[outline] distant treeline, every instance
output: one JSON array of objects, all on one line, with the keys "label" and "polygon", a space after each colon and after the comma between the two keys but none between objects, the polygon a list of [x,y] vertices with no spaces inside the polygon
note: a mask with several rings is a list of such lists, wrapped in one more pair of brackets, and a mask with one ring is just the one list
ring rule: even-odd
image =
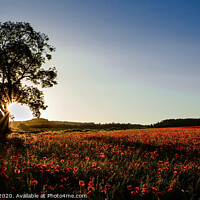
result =
[{"label": "distant treeline", "polygon": [[37,119],[34,119],[22,122],[11,122],[11,126],[12,128],[16,128],[27,131],[40,130],[61,130],[66,129],[73,130],[84,130],[88,129],[107,130],[121,130],[132,129],[151,128],[155,128],[174,127],[195,126],[200,126],[200,119],[196,119],[191,118],[187,119],[167,119],[157,123],[149,125],[134,124],[126,123],[108,123],[104,124],[89,122],[77,122],[57,121],[49,121],[46,119],[41,118]]},{"label": "distant treeline", "polygon": [[190,118],[186,119],[167,119],[162,121],[149,126],[150,127],[156,128],[169,127],[177,127],[192,126],[200,126],[200,119],[194,118]]},{"label": "distant treeline", "polygon": [[74,129],[79,130],[90,129],[94,129],[103,130],[101,129],[108,130],[116,130],[135,129],[146,128],[147,126],[142,125],[138,124],[122,123],[108,123],[104,124],[89,122],[84,122],[86,123],[80,122],[71,122],[63,121],[65,122],[59,121],[49,121],[46,119],[41,118],[39,119],[34,119],[22,122],[13,122],[11,123],[11,127],[16,128],[18,128],[22,130],[26,130],[26,131],[30,130],[30,131],[35,129],[40,130],[44,130],[51,129],[49,130],[56,129],[60,130],[63,129]]},{"label": "distant treeline", "polygon": [[67,125],[61,124],[55,124],[37,125],[32,125],[28,127],[33,128],[41,128],[41,129],[45,128],[45,129],[47,128],[52,129],[50,128],[67,129],[101,129],[118,130],[133,129],[144,128],[144,126],[143,125],[135,124],[129,124],[113,123],[103,124],[87,123],[84,123],[80,124],[76,124],[72,125],[66,124]]}]

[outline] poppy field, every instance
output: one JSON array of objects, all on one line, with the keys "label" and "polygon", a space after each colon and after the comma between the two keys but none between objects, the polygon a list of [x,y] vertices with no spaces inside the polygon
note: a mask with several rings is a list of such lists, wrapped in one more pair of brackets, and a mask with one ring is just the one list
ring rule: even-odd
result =
[{"label": "poppy field", "polygon": [[189,128],[177,128],[143,129],[112,131],[86,132],[74,132],[72,133],[63,131],[27,134],[12,133],[6,141],[1,141],[0,152],[0,190],[1,198],[8,198],[14,195],[35,193],[39,195],[58,194],[79,194],[79,199],[110,200],[144,199],[149,200],[154,199],[167,200],[171,199],[200,200],[200,127],[191,127]]}]

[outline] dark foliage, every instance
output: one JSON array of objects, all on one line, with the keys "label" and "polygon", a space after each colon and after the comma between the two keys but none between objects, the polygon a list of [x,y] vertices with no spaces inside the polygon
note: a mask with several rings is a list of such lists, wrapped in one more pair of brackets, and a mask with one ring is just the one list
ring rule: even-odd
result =
[{"label": "dark foliage", "polygon": [[153,124],[151,127],[157,128],[168,127],[177,127],[192,126],[200,126],[200,119],[190,118],[186,119],[167,119],[157,123]]}]

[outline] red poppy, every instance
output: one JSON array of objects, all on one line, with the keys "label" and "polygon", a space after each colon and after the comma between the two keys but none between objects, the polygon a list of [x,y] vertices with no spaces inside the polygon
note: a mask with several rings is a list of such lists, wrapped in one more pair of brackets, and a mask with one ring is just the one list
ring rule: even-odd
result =
[{"label": "red poppy", "polygon": [[87,196],[91,196],[92,194],[92,192],[90,191],[88,191]]},{"label": "red poppy", "polygon": [[76,166],[73,168],[76,172],[78,169],[78,167]]},{"label": "red poppy", "polygon": [[106,190],[102,190],[101,193],[105,195],[106,194]]},{"label": "red poppy", "polygon": [[14,171],[17,175],[18,173],[19,175],[20,171],[19,169],[15,169]]},{"label": "red poppy", "polygon": [[132,190],[133,189],[132,185],[129,185],[128,188],[128,190]]},{"label": "red poppy", "polygon": [[94,187],[90,186],[86,189],[89,191],[93,189],[93,188]]},{"label": "red poppy", "polygon": [[111,188],[111,186],[109,185],[105,185],[105,188],[108,190],[112,189]]},{"label": "red poppy", "polygon": [[104,159],[105,155],[104,153],[100,153],[100,157],[103,157]]},{"label": "red poppy", "polygon": [[81,180],[79,180],[79,185],[81,186],[85,186],[85,182]]},{"label": "red poppy", "polygon": [[33,180],[32,183],[32,185],[37,185],[38,183],[38,181],[37,180]]}]

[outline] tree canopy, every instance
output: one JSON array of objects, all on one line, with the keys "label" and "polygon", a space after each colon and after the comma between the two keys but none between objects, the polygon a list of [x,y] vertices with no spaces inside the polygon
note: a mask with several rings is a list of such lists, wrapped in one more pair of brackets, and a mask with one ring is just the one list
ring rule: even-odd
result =
[{"label": "tree canopy", "polygon": [[[52,59],[51,53],[55,51],[54,47],[48,44],[49,37],[46,34],[35,31],[32,26],[28,23],[22,22],[9,22],[0,23],[0,119],[8,113],[7,105],[13,102],[17,102],[29,106],[30,109],[35,117],[40,117],[40,109],[46,109],[47,106],[44,103],[44,96],[42,91],[38,89],[39,84],[43,88],[47,88],[57,84],[56,80],[57,72],[55,67],[47,69],[44,69],[42,66],[46,61]],[[31,81],[34,86],[29,85],[24,81]]]}]

